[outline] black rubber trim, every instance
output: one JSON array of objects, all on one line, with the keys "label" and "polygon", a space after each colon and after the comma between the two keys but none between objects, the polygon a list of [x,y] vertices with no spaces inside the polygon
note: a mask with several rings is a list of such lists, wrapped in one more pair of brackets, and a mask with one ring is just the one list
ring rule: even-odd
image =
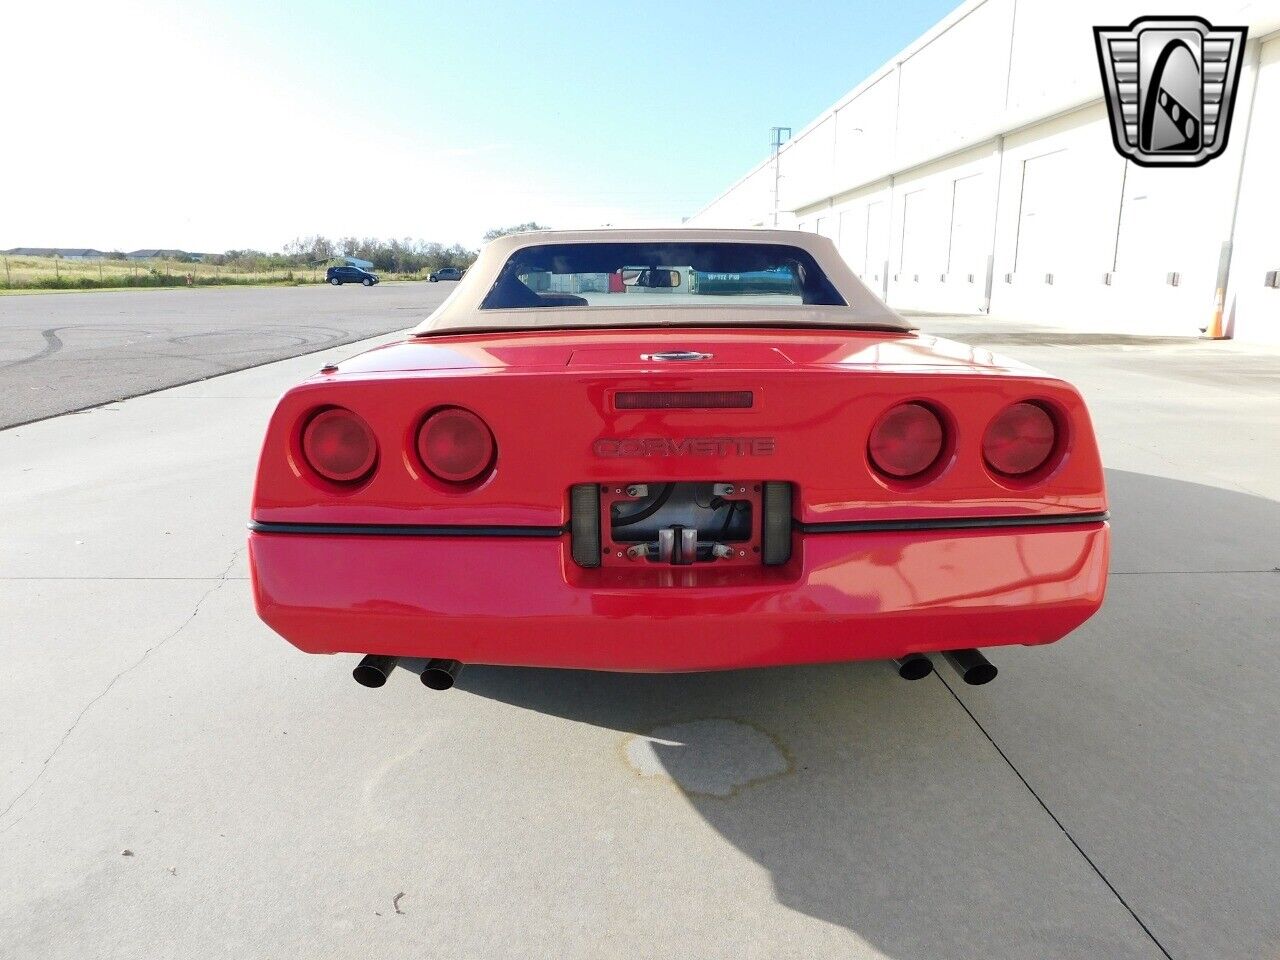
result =
[{"label": "black rubber trim", "polygon": [[1109,512],[1061,514],[1018,516],[940,518],[879,521],[861,521],[814,523],[796,522],[796,528],[803,533],[819,534],[826,533],[859,533],[938,530],[1052,526],[1096,523],[1110,520]]},{"label": "black rubber trim", "polygon": [[279,534],[421,537],[514,537],[557,538],[567,533],[567,527],[527,526],[452,525],[323,524],[317,523],[287,523],[252,521],[247,525],[252,532]]},{"label": "black rubber trim", "polygon": [[[500,537],[559,538],[570,531],[567,526],[427,525],[344,524],[291,523],[252,521],[247,525],[252,532],[282,534],[420,537]],[[933,530],[1055,526],[1105,522],[1111,518],[1108,512],[1096,513],[990,517],[979,517],[815,523],[794,522],[794,529],[807,534],[840,533],[862,533]]]},{"label": "black rubber trim", "polygon": [[793,523],[792,519],[793,499],[792,485],[787,482],[766,482],[763,486],[761,532],[761,557],[765,566],[775,566],[784,564],[790,559],[792,552]]},{"label": "black rubber trim", "polygon": [[602,560],[601,501],[600,496],[601,488],[597,483],[573,485],[570,489],[570,514],[571,554],[575,562],[581,567],[590,569],[600,567]]}]

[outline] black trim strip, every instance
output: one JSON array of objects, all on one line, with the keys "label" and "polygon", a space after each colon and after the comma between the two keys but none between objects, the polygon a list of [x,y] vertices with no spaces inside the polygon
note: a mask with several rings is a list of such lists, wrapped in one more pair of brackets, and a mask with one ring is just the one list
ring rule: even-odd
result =
[{"label": "black trim strip", "polygon": [[529,526],[458,525],[414,525],[289,523],[252,521],[247,525],[252,532],[269,533],[353,536],[444,537],[513,537],[558,538],[567,532],[567,527]]},{"label": "black trim strip", "polygon": [[1109,513],[1104,511],[1093,513],[985,517],[971,517],[876,521],[861,521],[814,523],[795,522],[795,528],[803,533],[862,533],[881,532],[1043,526],[1098,523],[1109,520]]},{"label": "black trim strip", "polygon": [[[570,531],[564,526],[428,525],[345,524],[290,523],[251,521],[247,526],[252,532],[281,534],[422,537],[504,537],[559,538]],[[1095,513],[925,519],[812,523],[793,522],[794,529],[805,534],[858,533],[1052,526],[1096,523],[1110,520],[1109,512]]]}]

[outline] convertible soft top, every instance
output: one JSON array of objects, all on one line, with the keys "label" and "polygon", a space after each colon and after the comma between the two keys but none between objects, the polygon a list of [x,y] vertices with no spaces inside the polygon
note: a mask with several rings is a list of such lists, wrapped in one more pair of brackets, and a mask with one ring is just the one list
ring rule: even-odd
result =
[{"label": "convertible soft top", "polygon": [[[414,336],[588,328],[691,326],[770,326],[863,329],[906,332],[915,328],[876,297],[847,265],[830,239],[810,232],[755,229],[674,228],[633,230],[545,231],[504,236],[489,243],[450,297],[413,331]],[[770,251],[788,250],[797,260],[816,266],[822,292],[797,294],[794,302],[771,296],[701,297],[693,290],[674,296],[620,297],[535,294],[512,276],[517,262],[530,262],[547,274],[558,273],[556,247],[564,247],[567,256],[582,261],[599,260],[592,270],[607,262],[604,250],[641,249],[650,252],[671,248],[674,260],[628,264],[633,275],[653,266],[687,266],[691,275],[701,270],[705,290],[720,260],[747,264],[749,282],[762,286],[769,281],[768,271],[753,266],[753,260],[768,265]],[[584,256],[583,245],[601,245],[601,258]],[[503,295],[511,287],[533,302],[517,302]],[[666,285],[681,283],[676,270]],[[705,259],[701,264],[681,261]]]}]

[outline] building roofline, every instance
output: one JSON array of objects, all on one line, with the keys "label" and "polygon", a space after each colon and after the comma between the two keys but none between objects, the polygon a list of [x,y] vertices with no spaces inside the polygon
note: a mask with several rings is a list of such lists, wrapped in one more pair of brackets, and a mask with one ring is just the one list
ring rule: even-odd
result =
[{"label": "building roofline", "polygon": [[[789,140],[778,149],[779,157],[802,140],[824,122],[934,41],[990,0],[965,0],[960,5],[951,11],[897,54],[873,70],[866,77],[829,107],[821,112]],[[699,216],[713,207],[753,176],[769,165],[773,159],[772,153],[691,216]]]}]

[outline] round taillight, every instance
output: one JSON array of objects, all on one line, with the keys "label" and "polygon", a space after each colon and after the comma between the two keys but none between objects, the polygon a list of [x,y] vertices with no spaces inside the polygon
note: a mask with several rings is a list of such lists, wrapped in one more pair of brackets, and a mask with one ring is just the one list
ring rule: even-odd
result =
[{"label": "round taillight", "polygon": [[429,415],[418,432],[417,447],[422,464],[437,478],[454,483],[465,483],[476,479],[488,469],[494,457],[495,445],[491,431],[479,416],[463,408],[446,408]]},{"label": "round taillight", "polygon": [[909,479],[926,471],[936,462],[942,451],[945,437],[945,429],[939,416],[925,404],[909,402],[891,408],[881,416],[872,429],[868,446],[869,457],[874,467],[883,474],[894,479]]},{"label": "round taillight", "polygon": [[983,440],[983,454],[989,468],[997,474],[1012,477],[1024,476],[1037,470],[1049,460],[1057,443],[1057,428],[1053,417],[1043,406],[1032,402],[1019,402],[1008,406],[998,413],[987,428]]},{"label": "round taillight", "polygon": [[309,420],[302,434],[302,449],[306,460],[319,475],[333,482],[350,483],[364,478],[373,468],[377,453],[377,444],[371,429],[361,417],[346,409],[334,407],[323,410]]}]

